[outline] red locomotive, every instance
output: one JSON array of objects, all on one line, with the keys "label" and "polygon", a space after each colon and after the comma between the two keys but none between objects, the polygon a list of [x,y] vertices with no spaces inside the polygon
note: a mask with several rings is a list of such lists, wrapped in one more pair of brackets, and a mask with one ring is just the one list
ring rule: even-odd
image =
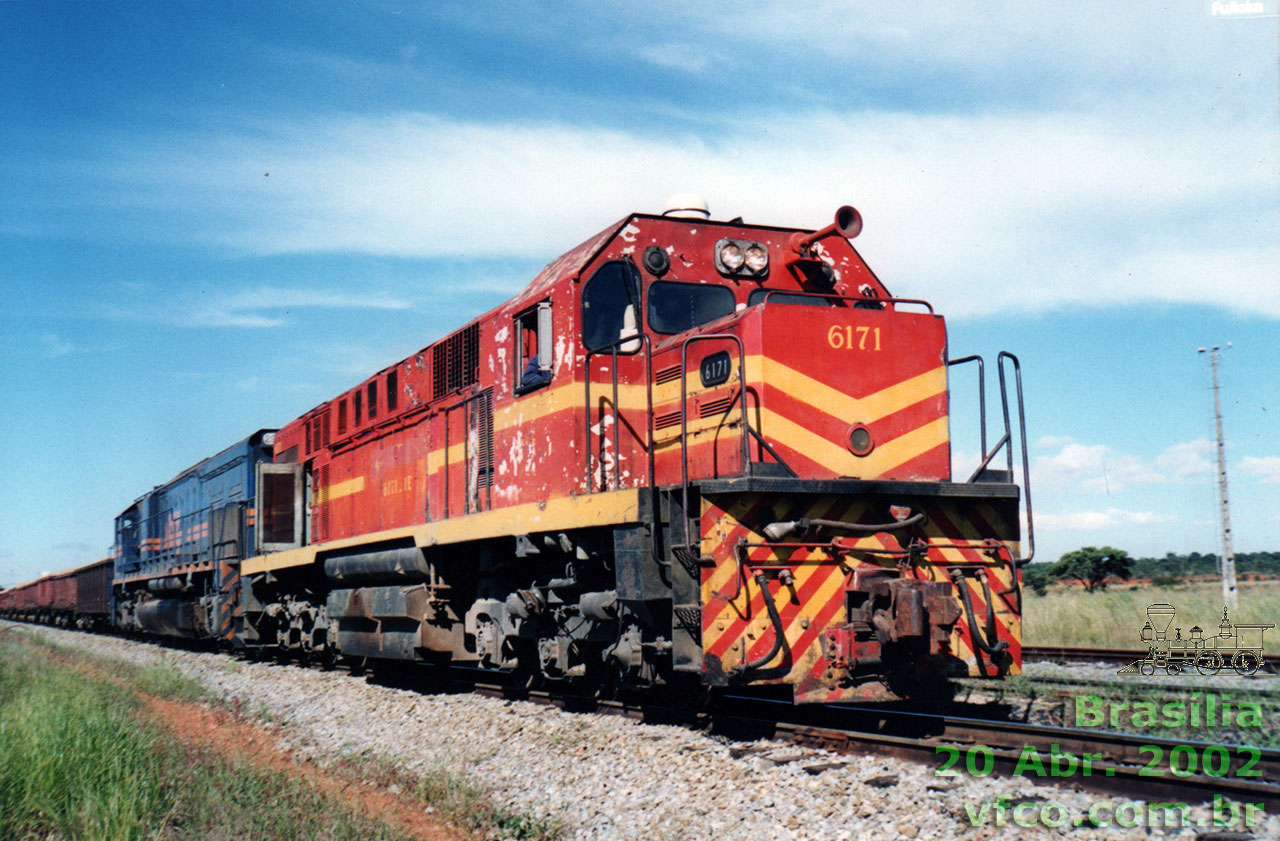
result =
[{"label": "red locomotive", "polygon": [[[540,678],[650,686],[687,679],[704,685],[789,683],[798,702],[886,697],[908,691],[925,675],[1016,673],[1020,664],[1020,518],[1006,395],[1004,436],[969,482],[951,482],[948,416],[948,353],[944,321],[924,302],[894,298],[848,242],[862,227],[858,212],[845,206],[827,228],[813,232],[711,220],[700,210],[624,218],[548,265],[519,296],[288,424],[276,435],[274,463],[260,467],[258,555],[241,564],[244,599],[238,633],[246,643],[349,656],[461,663]],[[1003,446],[1008,470],[988,467]]]},{"label": "red locomotive", "polygon": [[[143,497],[116,520],[115,624],[138,631],[219,639],[240,646],[327,660],[338,657],[459,664],[508,674],[518,682],[565,682],[596,688],[787,686],[797,703],[892,698],[949,675],[1004,675],[1020,669],[1021,564],[1020,487],[1015,485],[1011,404],[1022,427],[1021,375],[1011,354],[998,358],[1004,433],[985,455],[968,481],[951,480],[949,367],[982,359],[949,359],[945,323],[925,301],[894,298],[848,242],[862,227],[857,211],[843,206],[830,226],[813,232],[711,219],[698,200],[661,215],[631,214],[551,263],[516,297],[434,344],[381,371],[273,433],[263,430]],[[1005,384],[1007,362],[1017,377],[1014,399]]]}]

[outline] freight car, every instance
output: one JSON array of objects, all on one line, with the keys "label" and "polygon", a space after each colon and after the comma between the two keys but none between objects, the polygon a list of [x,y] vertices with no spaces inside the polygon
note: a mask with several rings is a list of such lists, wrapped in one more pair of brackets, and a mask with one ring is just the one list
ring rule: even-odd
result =
[{"label": "freight car", "polygon": [[101,630],[109,626],[113,563],[109,557],[71,570],[45,575],[38,579],[0,592],[0,616],[25,621],[91,630]]},{"label": "freight car", "polygon": [[[988,449],[983,360],[950,357],[944,320],[923,300],[895,298],[852,246],[862,218],[847,205],[817,232],[711,219],[702,202],[682,197],[662,215],[631,214],[549,264],[522,293],[430,346],[382,370],[273,432],[265,429],[139,498],[115,522],[114,624],[138,632],[210,639],[287,657],[456,664],[503,674],[518,684],[544,682],[596,690],[665,688],[695,694],[716,686],[774,687],[800,703],[887,699],[909,695],[953,675],[995,676],[1020,671],[1021,566],[1033,555],[1030,492],[1014,482],[1015,421],[1025,483],[1027,462],[1019,364],[1008,352],[997,358],[1004,434]],[[964,482],[951,477],[951,367],[971,363],[978,367],[982,463]]]}]

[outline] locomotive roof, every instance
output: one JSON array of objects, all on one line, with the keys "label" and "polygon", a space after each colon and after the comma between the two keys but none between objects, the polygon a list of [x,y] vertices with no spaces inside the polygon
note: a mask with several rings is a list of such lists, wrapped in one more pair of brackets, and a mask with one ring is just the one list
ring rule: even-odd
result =
[{"label": "locomotive roof", "polygon": [[265,428],[259,430],[216,453],[182,470],[168,481],[156,485],[149,491],[136,498],[122,513],[126,512],[135,505],[158,490],[165,488],[198,471],[206,465],[223,458],[238,448],[243,448],[261,440],[264,434],[273,433],[279,430],[275,429]]},{"label": "locomotive roof", "polygon": [[[626,235],[628,227],[638,221],[655,222],[667,225],[714,226],[789,233],[800,232],[811,232],[818,229],[765,225],[745,222],[740,219],[718,220],[635,212],[621,218],[548,263],[523,289],[492,309],[476,316],[445,334],[429,342],[422,350],[429,348],[471,323],[482,321],[511,306],[513,301],[522,301],[543,296],[558,282],[578,274],[618,235]],[[342,394],[384,374],[411,358],[412,354],[376,370]],[[301,420],[325,409],[332,400],[325,400],[299,415],[295,420]],[[875,273],[868,268],[874,278]]]}]

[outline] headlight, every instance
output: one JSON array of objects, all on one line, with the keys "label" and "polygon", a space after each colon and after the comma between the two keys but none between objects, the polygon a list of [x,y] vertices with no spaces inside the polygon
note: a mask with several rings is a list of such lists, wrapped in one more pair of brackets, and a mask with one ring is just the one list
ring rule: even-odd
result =
[{"label": "headlight", "polygon": [[723,276],[743,276],[758,280],[766,278],[769,268],[769,258],[767,249],[761,242],[725,238],[716,242],[714,249],[714,260],[716,268]]},{"label": "headlight", "polygon": [[736,271],[741,268],[744,262],[744,256],[741,248],[735,242],[729,242],[721,246],[719,253],[720,262],[724,267],[730,271]]}]

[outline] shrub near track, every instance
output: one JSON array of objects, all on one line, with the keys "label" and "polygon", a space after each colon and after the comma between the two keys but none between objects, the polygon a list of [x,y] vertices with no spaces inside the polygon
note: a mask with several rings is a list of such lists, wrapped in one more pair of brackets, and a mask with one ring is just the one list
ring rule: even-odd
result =
[{"label": "shrub near track", "polygon": [[[180,744],[145,714],[145,704],[128,688],[93,674],[93,664],[19,634],[0,630],[0,840],[62,838],[68,841],[182,841],[254,838],[263,841],[395,841],[403,836],[382,823],[353,814],[352,810],[287,776]],[[193,689],[175,670],[154,666],[125,670],[128,683],[146,691],[188,695]]]}]

